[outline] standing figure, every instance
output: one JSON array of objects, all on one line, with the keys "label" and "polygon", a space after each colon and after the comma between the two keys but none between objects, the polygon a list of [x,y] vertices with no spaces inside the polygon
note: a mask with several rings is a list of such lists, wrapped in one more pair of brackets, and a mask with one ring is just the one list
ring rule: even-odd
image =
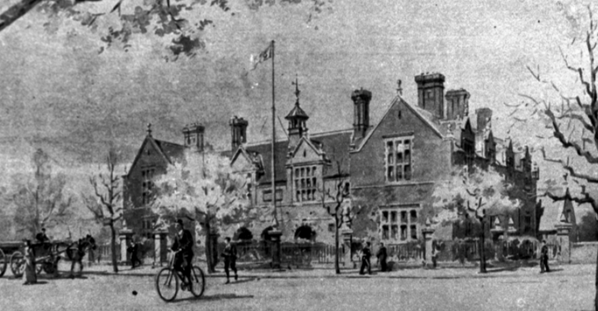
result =
[{"label": "standing figure", "polygon": [[94,247],[89,247],[88,250],[88,265],[91,266],[95,261],[95,240],[90,234],[87,234],[86,238],[92,246],[93,244],[94,246]]},{"label": "standing figure", "polygon": [[31,246],[30,239],[25,242],[24,254],[25,264],[25,270],[23,275],[24,285],[34,284],[37,282],[37,278],[35,270],[35,258],[33,250]]},{"label": "standing figure", "polygon": [[550,271],[548,264],[548,247],[545,240],[543,240],[542,243],[540,261],[541,273],[547,272],[551,272]]},{"label": "standing figure", "polygon": [[175,257],[174,265],[176,270],[182,272],[185,279],[182,288],[185,290],[187,286],[191,286],[191,282],[187,282],[188,279],[190,281],[192,260],[194,256],[192,246],[193,248],[193,237],[190,231],[184,228],[182,219],[178,219],[175,225],[176,227],[176,233],[174,238],[174,242],[171,249],[176,252]]},{"label": "standing figure", "polygon": [[238,278],[236,265],[237,253],[236,246],[233,244],[231,244],[231,238],[226,236],[225,241],[226,244],[222,254],[221,254],[224,259],[224,267],[227,279],[226,284],[230,283],[229,278],[229,268],[235,273],[235,282]]},{"label": "standing figure", "polygon": [[361,275],[365,274],[363,270],[367,267],[368,272],[371,276],[371,269],[370,256],[371,258],[370,242],[365,242],[364,246],[362,250],[362,262],[360,270],[360,275]]},{"label": "standing figure", "polygon": [[387,250],[384,244],[385,243],[380,242],[380,244],[379,249],[376,255],[378,259],[378,262],[380,266],[380,270],[381,272],[385,272],[388,271],[387,260]]},{"label": "standing figure", "polygon": [[138,244],[133,241],[132,241],[128,250],[131,254],[131,269],[133,269],[138,266],[141,266],[142,263],[138,256]]},{"label": "standing figure", "polygon": [[438,248],[438,246],[436,241],[433,241],[432,244],[431,255],[431,259],[433,264],[433,268],[436,268],[437,266]]}]

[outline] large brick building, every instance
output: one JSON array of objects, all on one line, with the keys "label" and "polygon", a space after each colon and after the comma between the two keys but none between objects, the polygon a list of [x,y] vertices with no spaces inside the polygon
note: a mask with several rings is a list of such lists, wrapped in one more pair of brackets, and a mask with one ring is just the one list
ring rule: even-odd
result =
[{"label": "large brick building", "polygon": [[[258,209],[271,205],[274,198],[277,202],[279,219],[284,240],[302,239],[329,242],[334,238],[334,219],[328,215],[326,207],[335,203],[326,193],[334,192],[340,182],[351,194],[350,204],[359,207],[360,212],[351,224],[356,237],[367,237],[393,244],[420,240],[422,227],[428,219],[434,216],[430,207],[435,183],[442,182],[456,165],[475,164],[485,167],[493,165],[510,180],[521,186],[515,196],[524,199],[524,206],[515,214],[500,220],[506,224],[511,220],[519,234],[535,235],[539,222],[535,201],[525,195],[535,192],[537,177],[529,151],[515,149],[512,142],[495,138],[491,128],[492,111],[488,108],[478,109],[474,117],[468,115],[470,94],[463,89],[444,92],[445,77],[441,74],[424,74],[414,77],[418,87],[418,105],[412,105],[404,100],[400,89],[388,105],[382,118],[376,124],[370,121],[371,92],[362,89],[354,91],[350,96],[354,109],[353,128],[323,133],[310,133],[308,129],[309,114],[302,109],[298,98],[286,117],[288,138],[275,143],[275,194],[272,193],[271,141],[252,143],[247,136],[248,120],[235,117],[230,120],[231,136],[231,149],[224,152],[235,169],[246,174],[253,182],[250,190],[253,207]],[[155,140],[149,131],[125,179],[125,200],[131,204],[125,211],[126,224],[138,233],[149,234],[154,216],[144,207],[152,188],[152,178],[161,172],[188,148],[195,148],[202,153],[204,141],[204,128],[198,125],[184,128],[184,145]],[[271,222],[254,222],[242,224],[257,239],[270,228]],[[441,238],[452,239],[454,233]]]}]

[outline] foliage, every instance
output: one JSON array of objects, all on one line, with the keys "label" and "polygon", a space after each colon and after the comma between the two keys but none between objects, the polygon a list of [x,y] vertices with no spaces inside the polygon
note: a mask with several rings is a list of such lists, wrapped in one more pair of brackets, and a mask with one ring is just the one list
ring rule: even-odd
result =
[{"label": "foliage", "polygon": [[471,170],[466,166],[452,172],[448,181],[443,181],[436,184],[433,194],[434,201],[432,206],[435,210],[435,217],[434,221],[438,224],[443,224],[457,220],[459,213],[467,212],[478,218],[494,215],[504,215],[518,208],[520,204],[519,200],[510,198],[508,192],[512,189],[512,185],[505,181],[504,177],[491,167],[486,171],[475,166]]},{"label": "foliage", "polygon": [[187,152],[183,160],[168,167],[166,174],[162,175],[156,182],[159,192],[153,204],[153,208],[161,217],[161,223],[171,220],[178,215],[189,215],[201,223],[208,222],[212,225],[220,226],[233,224],[243,220],[252,212],[249,208],[249,201],[247,195],[247,181],[244,175],[233,171],[227,158],[212,153],[206,154]]},{"label": "foliage", "polygon": [[[252,14],[265,8],[279,8],[287,11],[299,6],[304,11],[306,23],[310,23],[323,13],[332,11],[332,0],[252,0],[238,1],[216,0],[34,0],[20,0],[4,12],[0,12],[0,20],[16,19],[30,10],[38,3],[37,9],[49,18],[44,25],[50,33],[62,25],[66,19],[87,28],[93,33],[97,35],[103,46],[100,52],[115,45],[126,51],[135,43],[134,37],[138,35],[149,35],[163,42],[168,53],[176,58],[180,55],[192,57],[205,48],[206,43],[203,37],[204,32],[220,23],[234,23],[237,16],[241,14]],[[4,26],[0,26],[0,31],[12,22],[8,21]]]}]

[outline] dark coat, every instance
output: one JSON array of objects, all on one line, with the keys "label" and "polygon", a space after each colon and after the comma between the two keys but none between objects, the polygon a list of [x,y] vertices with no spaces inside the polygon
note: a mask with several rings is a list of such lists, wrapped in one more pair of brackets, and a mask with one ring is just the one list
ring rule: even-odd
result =
[{"label": "dark coat", "polygon": [[365,246],[362,250],[362,258],[367,259],[369,260],[372,254],[370,248],[367,246]]},{"label": "dark coat", "polygon": [[387,251],[386,247],[382,246],[378,251],[376,255],[379,260],[385,260],[387,257]]},{"label": "dark coat", "polygon": [[179,251],[180,250],[182,254],[191,255],[193,255],[193,237],[190,231],[185,229],[183,229],[182,234],[177,233],[175,236],[174,242],[171,248],[171,249],[175,251]]},{"label": "dark coat", "polygon": [[237,250],[235,245],[233,244],[228,244],[230,245],[226,245],[221,255],[226,260],[236,260],[237,256]]}]

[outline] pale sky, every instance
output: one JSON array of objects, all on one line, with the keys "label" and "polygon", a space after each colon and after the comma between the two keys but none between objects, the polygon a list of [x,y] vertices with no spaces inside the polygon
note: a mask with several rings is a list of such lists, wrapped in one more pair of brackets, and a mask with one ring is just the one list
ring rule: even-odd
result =
[{"label": "pale sky", "polygon": [[[249,120],[248,136],[250,141],[267,140],[270,134],[271,79],[271,62],[261,64],[248,74],[250,57],[266,48],[270,40],[276,40],[276,106],[281,120],[295,103],[292,82],[298,76],[301,92],[301,105],[310,117],[307,125],[311,133],[352,127],[353,110],[350,95],[352,90],[363,87],[373,92],[371,107],[372,122],[378,120],[396,92],[396,81],[402,78],[404,98],[416,105],[416,89],[414,76],[422,72],[440,72],[446,76],[446,89],[464,88],[471,93],[470,109],[486,106],[493,108],[495,136],[504,137],[512,121],[503,103],[516,103],[524,100],[518,94],[536,94],[538,87],[525,67],[540,68],[542,73],[567,85],[566,72],[558,47],[569,53],[568,46],[580,30],[578,16],[584,14],[583,7],[568,1],[518,0],[480,1],[336,0],[326,5],[332,9],[310,16],[309,1],[293,6],[285,5],[265,6],[256,11],[249,10],[243,1],[229,1],[233,15],[216,10],[210,11],[215,24],[201,34],[206,43],[206,49],[193,58],[180,57],[177,61],[165,61],[167,53],[163,39],[150,35],[134,35],[127,52],[117,47],[99,53],[101,43],[99,36],[69,20],[49,19],[37,12],[30,13],[0,33],[0,89],[1,99],[0,130],[4,168],[13,171],[32,148],[42,147],[65,165],[95,162],[105,155],[108,143],[120,147],[129,163],[143,140],[147,123],[152,123],[155,138],[182,143],[181,130],[185,123],[200,122],[206,126],[206,139],[220,150],[230,145],[229,118],[235,115]],[[536,147],[546,143],[537,139],[535,135],[550,135],[541,123],[530,123],[516,127],[508,135]],[[105,7],[96,7],[97,12],[106,12],[117,0],[105,0]],[[132,4],[122,12],[134,9]],[[109,25],[105,20],[98,27]]]}]

